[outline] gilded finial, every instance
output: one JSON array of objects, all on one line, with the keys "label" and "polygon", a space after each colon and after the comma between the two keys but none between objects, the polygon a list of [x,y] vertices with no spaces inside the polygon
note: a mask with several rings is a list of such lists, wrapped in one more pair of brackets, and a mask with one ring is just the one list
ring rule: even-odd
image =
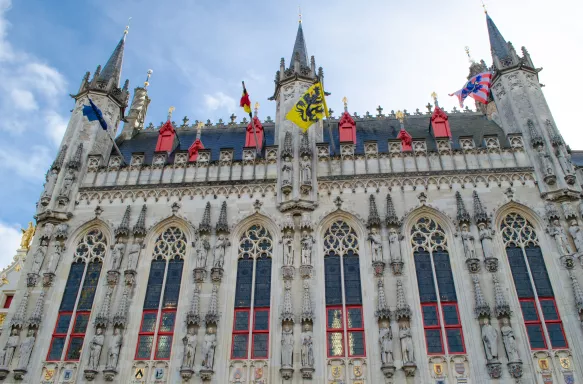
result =
[{"label": "gilded finial", "polygon": [[344,105],[344,110],[346,111],[348,110],[347,105],[348,100],[345,96],[344,98],[343,96],[342,101]]},{"label": "gilded finial", "polygon": [[146,88],[150,85],[149,80],[153,72],[152,68],[151,70],[150,68],[147,72],[147,78],[145,82],[144,83],[144,87]]},{"label": "gilded finial", "polygon": [[473,63],[473,60],[470,53],[470,49],[469,46],[466,46],[465,49],[465,51],[467,55],[470,62]]},{"label": "gilded finial", "polygon": [[402,124],[404,123],[404,117],[405,117],[404,113],[400,110],[398,110],[395,115],[398,121]]},{"label": "gilded finial", "polygon": [[168,121],[171,121],[173,111],[175,110],[175,107],[171,106],[168,110],[168,118],[167,116]]},{"label": "gilded finial", "polygon": [[25,229],[21,229],[22,233],[21,243],[20,248],[26,250],[28,250],[33,237],[35,232],[35,226],[33,226],[32,222],[29,222],[28,227]]},{"label": "gilded finial", "polygon": [[436,108],[438,105],[438,101],[437,96],[438,96],[436,92],[432,92],[431,95],[431,97],[433,98]]},{"label": "gilded finial", "polygon": [[486,14],[488,14],[486,6],[484,2],[484,0],[481,0],[485,15]]},{"label": "gilded finial", "polygon": [[132,17],[129,17],[128,22],[124,31],[124,40],[125,38],[129,32],[130,24]]},{"label": "gilded finial", "polygon": [[299,17],[299,21],[300,25],[302,23],[302,19],[301,6],[298,6]]}]

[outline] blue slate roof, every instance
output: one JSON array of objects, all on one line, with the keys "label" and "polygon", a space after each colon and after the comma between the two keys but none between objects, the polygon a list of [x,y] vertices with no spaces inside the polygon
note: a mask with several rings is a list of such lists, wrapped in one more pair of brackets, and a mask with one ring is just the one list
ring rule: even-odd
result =
[{"label": "blue slate roof", "polygon": [[488,30],[491,48],[492,53],[498,57],[501,60],[510,56],[508,45],[506,41],[503,37],[495,24],[488,14],[486,14]]}]

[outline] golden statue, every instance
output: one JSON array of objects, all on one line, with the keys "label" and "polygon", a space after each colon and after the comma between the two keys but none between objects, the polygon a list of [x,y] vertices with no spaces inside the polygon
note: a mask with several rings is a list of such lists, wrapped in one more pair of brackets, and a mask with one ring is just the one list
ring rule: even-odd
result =
[{"label": "golden statue", "polygon": [[33,237],[35,232],[35,228],[32,224],[32,222],[29,222],[28,226],[29,227],[25,229],[21,229],[22,233],[22,235],[20,247],[21,249],[28,250]]}]

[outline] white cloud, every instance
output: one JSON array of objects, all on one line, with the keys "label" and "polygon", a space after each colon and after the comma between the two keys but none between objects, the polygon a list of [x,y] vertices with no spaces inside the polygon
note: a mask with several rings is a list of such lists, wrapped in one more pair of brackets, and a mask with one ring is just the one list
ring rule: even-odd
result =
[{"label": "white cloud", "polygon": [[22,179],[35,184],[43,180],[47,169],[53,158],[49,153],[49,149],[44,146],[35,145],[23,151],[9,147],[0,147],[0,169],[4,168],[10,172],[14,173],[22,178]]},{"label": "white cloud", "polygon": [[204,95],[204,103],[208,111],[214,111],[218,109],[221,109],[229,111],[234,111],[236,108],[236,103],[235,99],[227,95],[222,92],[217,92],[213,95],[207,94]]},{"label": "white cloud", "polygon": [[48,135],[53,141],[56,146],[59,146],[61,142],[67,127],[68,121],[61,115],[54,111],[48,111],[46,115],[45,114],[46,130]]},{"label": "white cloud", "polygon": [[37,104],[34,96],[31,92],[27,90],[17,89],[12,89],[11,94],[13,104],[16,108],[25,111],[30,111],[38,109],[38,105]]},{"label": "white cloud", "polygon": [[0,221],[0,269],[8,265],[12,262],[17,250],[20,244],[21,234],[18,226],[14,225],[9,225]]}]

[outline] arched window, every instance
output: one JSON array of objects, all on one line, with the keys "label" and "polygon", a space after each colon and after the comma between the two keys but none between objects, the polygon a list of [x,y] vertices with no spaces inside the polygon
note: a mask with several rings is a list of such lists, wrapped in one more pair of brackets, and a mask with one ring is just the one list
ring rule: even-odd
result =
[{"label": "arched window", "polygon": [[348,350],[348,357],[362,357],[366,356],[360,273],[359,258],[359,246],[357,234],[345,221],[336,221],[329,227],[324,236],[325,293],[326,303],[326,319],[327,353],[328,357],[345,357]]},{"label": "arched window", "polygon": [[[239,244],[239,259],[237,269],[237,277],[235,291],[235,304],[231,355],[231,359],[267,359],[269,355],[269,332],[272,262],[272,255],[273,249],[272,238],[268,230],[260,225],[253,225],[241,236]],[[248,347],[251,341],[250,353]]]},{"label": "arched window", "polygon": [[[422,308],[423,323],[427,349],[428,354],[465,354],[465,346],[459,313],[456,293],[447,245],[447,241],[443,228],[431,218],[423,217],[418,220],[411,231],[411,238],[414,255],[416,273]],[[448,343],[443,343],[444,338]]]},{"label": "arched window", "polygon": [[500,227],[514,282],[524,318],[531,349],[547,349],[548,345],[555,349],[568,348],[567,342],[555,300],[553,291],[536,234],[532,225],[518,213],[511,213],[504,218]]},{"label": "arched window", "polygon": [[58,361],[62,360],[73,361],[79,360],[87,327],[88,326],[97,286],[107,247],[107,242],[105,236],[100,230],[95,228],[88,231],[78,243],[74,256],[74,261],[70,270],[63,294],[58,316],[47,358],[48,361]]},{"label": "arched window", "polygon": [[170,356],[176,318],[176,313],[182,276],[187,241],[185,235],[178,227],[169,227],[159,236],[154,246],[153,257],[146,290],[135,358],[137,360],[168,360]]}]

